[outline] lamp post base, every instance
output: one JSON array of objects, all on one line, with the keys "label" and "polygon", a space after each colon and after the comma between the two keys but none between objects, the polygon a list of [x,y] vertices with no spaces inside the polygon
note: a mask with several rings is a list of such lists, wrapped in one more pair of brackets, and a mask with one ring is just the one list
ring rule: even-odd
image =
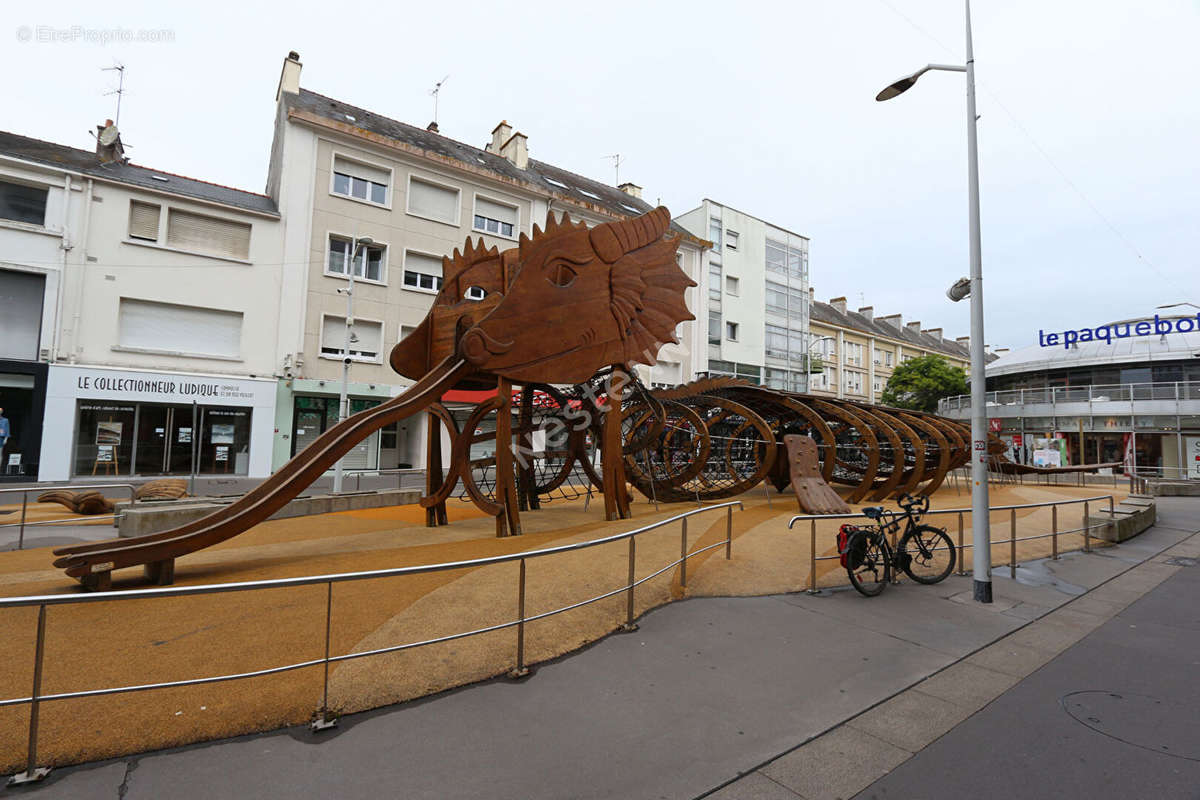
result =
[{"label": "lamp post base", "polygon": [[983,581],[975,580],[973,583],[974,588],[973,599],[978,602],[985,603],[993,603],[992,585],[992,581]]}]

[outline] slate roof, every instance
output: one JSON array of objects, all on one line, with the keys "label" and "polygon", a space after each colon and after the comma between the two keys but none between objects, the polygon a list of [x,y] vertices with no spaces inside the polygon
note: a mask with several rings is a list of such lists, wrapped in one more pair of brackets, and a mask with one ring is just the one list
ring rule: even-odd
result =
[{"label": "slate roof", "polygon": [[130,163],[102,163],[94,152],[0,131],[0,154],[52,167],[60,168],[102,179],[263,213],[278,216],[276,204],[270,197]]},{"label": "slate roof", "polygon": [[[424,129],[398,121],[306,89],[301,88],[298,94],[284,94],[286,108],[309,112],[333,121],[353,126],[476,168],[483,168],[509,179],[526,183],[547,194],[552,194],[586,205],[599,206],[609,213],[621,217],[639,215],[653,209],[649,203],[626,193],[620,189],[531,158],[526,169],[519,169],[504,157]],[[704,241],[672,222],[672,228],[695,241]]]},{"label": "slate roof", "polygon": [[[895,340],[964,360],[969,359],[969,349],[954,341],[915,331],[906,327],[898,328],[893,325],[848,309],[845,313],[839,311],[832,304],[812,300],[810,314],[813,321],[839,326],[862,332],[868,335]],[[993,360],[998,357],[990,353],[986,360]]]}]

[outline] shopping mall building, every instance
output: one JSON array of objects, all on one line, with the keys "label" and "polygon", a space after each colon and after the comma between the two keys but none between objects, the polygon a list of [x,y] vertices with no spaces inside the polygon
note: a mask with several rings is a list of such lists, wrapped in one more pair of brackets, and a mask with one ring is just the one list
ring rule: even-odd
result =
[{"label": "shopping mall building", "polygon": [[[1030,464],[1050,453],[1068,463],[1125,462],[1125,473],[1134,464],[1139,475],[1200,479],[1200,314],[1171,313],[1064,331],[1038,331],[1038,343],[1006,354],[986,367],[989,428],[1009,444],[1012,459]],[[952,418],[969,418],[970,396],[943,399],[939,411]]]}]

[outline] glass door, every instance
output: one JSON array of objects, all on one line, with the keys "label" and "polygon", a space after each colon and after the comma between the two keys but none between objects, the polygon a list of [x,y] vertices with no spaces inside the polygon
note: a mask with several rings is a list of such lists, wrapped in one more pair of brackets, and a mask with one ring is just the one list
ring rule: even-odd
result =
[{"label": "glass door", "polygon": [[134,473],[141,475],[159,475],[164,473],[164,463],[168,447],[168,436],[167,431],[170,406],[142,405],[139,410],[136,437],[136,447]]}]

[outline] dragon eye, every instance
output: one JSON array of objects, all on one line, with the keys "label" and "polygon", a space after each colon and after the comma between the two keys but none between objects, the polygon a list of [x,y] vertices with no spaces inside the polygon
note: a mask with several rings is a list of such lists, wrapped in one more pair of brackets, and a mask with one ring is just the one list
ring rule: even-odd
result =
[{"label": "dragon eye", "polygon": [[551,265],[547,280],[553,284],[561,288],[569,287],[575,281],[577,274],[573,268],[560,261]]}]

